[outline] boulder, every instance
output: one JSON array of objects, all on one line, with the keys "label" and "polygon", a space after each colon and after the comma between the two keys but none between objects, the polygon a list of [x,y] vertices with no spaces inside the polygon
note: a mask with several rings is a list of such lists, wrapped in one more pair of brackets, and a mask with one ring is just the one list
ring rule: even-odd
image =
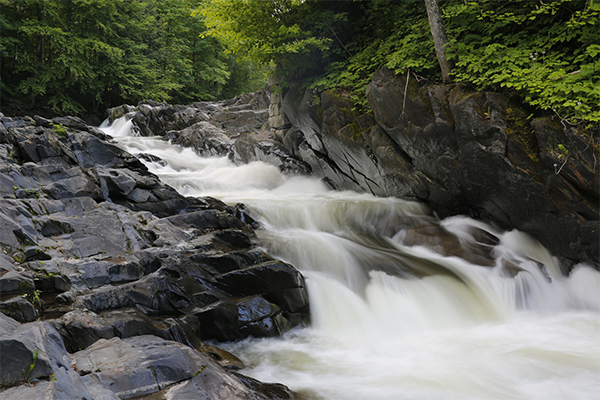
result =
[{"label": "boulder", "polygon": [[177,342],[167,341],[153,336],[146,335],[123,339],[115,338],[108,340],[102,339],[87,349],[74,354],[75,366],[88,386],[98,386],[113,391],[121,400],[155,393],[169,387],[169,398],[176,399],[195,398],[216,399],[220,398],[235,399],[267,399],[264,395],[247,387],[240,378],[227,372],[207,354],[199,352]]},{"label": "boulder", "polygon": [[227,156],[230,152],[234,142],[229,136],[225,134],[225,130],[214,125],[207,121],[203,121],[186,128],[180,131],[172,131],[168,133],[168,137],[175,138],[173,142],[184,147],[191,147],[199,154],[205,156]]},{"label": "boulder", "polygon": [[0,303],[0,312],[20,322],[31,322],[37,320],[39,316],[38,310],[27,300],[23,297],[16,297],[9,300]]},{"label": "boulder", "polygon": [[109,110],[112,119],[123,116],[131,119],[135,130],[145,136],[161,136],[182,146],[192,148],[199,154],[205,156],[226,156],[238,164],[261,161],[277,166],[282,172],[297,174],[309,174],[312,167],[291,153],[279,141],[272,138],[268,127],[269,115],[266,92],[260,91],[256,93],[217,103],[197,103],[187,106],[150,102],[142,102],[137,107],[122,106]]},{"label": "boulder", "polygon": [[284,314],[282,309],[260,296],[250,296],[235,300],[222,300],[204,307],[196,307],[191,311],[199,318],[203,339],[211,339],[221,341],[239,340],[245,337],[270,337],[279,336],[286,332],[299,322]]}]

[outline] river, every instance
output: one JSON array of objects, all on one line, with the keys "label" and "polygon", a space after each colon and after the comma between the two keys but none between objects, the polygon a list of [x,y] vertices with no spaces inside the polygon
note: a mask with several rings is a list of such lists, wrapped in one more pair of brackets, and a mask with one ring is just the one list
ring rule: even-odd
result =
[{"label": "river", "polygon": [[[332,191],[317,179],[282,175],[277,168],[260,162],[237,166],[225,158],[204,158],[160,138],[133,136],[130,123],[123,119],[102,128],[131,153],[150,153],[168,163],[145,162],[150,170],[185,196],[213,196],[230,204],[245,203],[265,228],[256,232],[264,251],[297,267],[306,277],[311,306],[312,326],[294,329],[281,338],[253,339],[218,345],[236,354],[248,367],[240,372],[262,381],[284,383],[305,400],[530,399],[597,399],[600,394],[600,273],[585,265],[577,265],[568,278],[561,275],[559,262],[542,246],[526,234],[516,231],[504,232],[492,226],[463,216],[437,221],[423,205],[392,198],[381,198],[366,194]],[[452,232],[464,248],[481,247],[474,232],[495,240],[487,246],[493,266],[475,265],[459,257],[442,255],[434,248],[405,240],[415,224],[430,232]]]}]

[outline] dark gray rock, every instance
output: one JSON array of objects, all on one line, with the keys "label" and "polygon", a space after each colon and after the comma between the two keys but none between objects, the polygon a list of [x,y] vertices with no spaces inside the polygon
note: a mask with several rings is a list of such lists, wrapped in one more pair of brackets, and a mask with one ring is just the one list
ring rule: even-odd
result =
[{"label": "dark gray rock", "polygon": [[305,162],[292,155],[282,144],[272,139],[250,134],[244,134],[236,138],[233,148],[232,158],[238,163],[249,163],[255,161],[261,161],[276,166],[281,171],[285,173],[301,175],[305,175],[311,172],[310,166]]},{"label": "dark gray rock", "polygon": [[30,322],[34,321],[39,318],[39,314],[37,309],[28,301],[22,297],[16,297],[4,302],[0,302],[0,312],[20,322]]},{"label": "dark gray rock", "polygon": [[171,137],[176,136],[174,143],[178,144],[185,147],[192,147],[198,154],[206,156],[227,156],[231,151],[234,141],[227,135],[224,130],[206,121],[202,121],[178,132],[172,132],[168,135]]},{"label": "dark gray rock", "polygon": [[[274,397],[264,393],[286,393],[286,388],[261,384],[226,372],[218,364],[203,371],[204,359],[237,369],[242,363],[221,350],[204,344],[218,315],[198,311],[218,308],[221,304],[233,311],[229,332],[221,332],[219,338],[278,335],[308,320],[308,303],[303,280],[295,279],[274,279],[275,286],[268,289],[265,282],[255,291],[224,275],[245,269],[278,270],[278,262],[253,248],[256,236],[251,228],[259,226],[244,205],[229,206],[213,198],[185,198],[153,176],[139,160],[116,146],[107,135],[75,118],[12,118],[1,116],[0,121],[0,218],[0,292],[15,297],[1,304],[2,311],[26,322],[41,317],[49,321],[22,324],[1,313],[0,336],[0,385],[19,385],[2,391],[3,398],[19,399],[41,397],[63,399],[82,398],[111,399],[167,389],[183,400],[189,393],[200,398],[222,398],[223,389],[233,398],[262,399]],[[124,108],[146,133],[174,131],[182,139],[181,130],[203,127],[218,133],[206,123],[211,120],[224,128],[225,135],[256,135],[262,138],[253,142],[252,159],[269,158],[283,170],[299,171],[298,160],[291,159],[280,144],[265,139],[266,96],[253,96],[215,104],[199,104],[191,108],[146,102],[134,109]],[[101,370],[84,367],[77,372],[70,367],[69,351],[73,352],[106,345],[106,354],[116,354],[110,361],[119,360],[120,341],[154,335],[152,340],[130,346],[147,352],[131,359],[133,369],[143,365],[136,381],[115,364],[102,364]],[[37,380],[35,386],[23,385],[22,369],[31,365],[36,348],[40,355],[30,378]],[[201,349],[201,365],[197,370],[182,365],[194,348]],[[45,303],[31,304],[39,295]],[[166,339],[177,341],[174,348]],[[242,288],[251,294],[240,295]],[[164,354],[160,348],[172,348]]]},{"label": "dark gray rock", "polygon": [[262,293],[266,294],[288,288],[299,288],[304,286],[304,280],[301,274],[294,268],[288,264],[281,262],[272,261],[254,265],[224,273],[216,278],[218,284],[239,295],[249,295]]},{"label": "dark gray rock", "polygon": [[139,336],[126,339],[114,338],[110,340],[100,340],[85,350],[74,354],[77,369],[84,375],[83,380],[90,386],[100,386],[115,392],[119,398],[125,399],[157,392],[171,386],[170,392],[174,399],[194,398],[209,399],[265,399],[262,395],[249,388],[239,378],[227,372],[207,355],[176,342],[168,341],[152,336]]},{"label": "dark gray rock", "polygon": [[70,354],[86,348],[100,339],[109,339],[115,337],[114,326],[103,324],[97,314],[88,310],[74,310],[62,316],[60,320],[52,322],[52,324],[62,336],[64,340],[65,347]]},{"label": "dark gray rock", "polygon": [[[58,399],[69,399],[86,397],[91,398],[90,394],[80,377],[72,368],[70,364],[70,358],[64,347],[62,339],[56,330],[49,324],[40,322],[32,322],[18,327],[11,331],[0,336],[0,352],[2,356],[0,360],[0,382],[10,385],[41,378],[53,378],[49,388],[44,388],[45,391],[50,391]],[[16,398],[23,395],[21,390],[17,389],[5,395]],[[34,363],[34,352],[37,352],[38,356]],[[30,373],[30,365],[34,365]]]},{"label": "dark gray rock", "polygon": [[224,341],[238,340],[247,337],[268,337],[279,336],[291,329],[294,325],[288,316],[284,315],[283,311],[276,305],[259,296],[249,296],[236,300],[226,300],[211,304],[206,307],[196,308],[192,311],[199,319],[201,326],[203,338]]},{"label": "dark gray rock", "polygon": [[21,326],[19,322],[12,318],[1,313],[0,314],[0,337],[11,333]]},{"label": "dark gray rock", "polygon": [[217,232],[216,231],[215,236],[226,243],[233,248],[250,248],[252,245],[251,239],[243,232],[239,230],[221,230]]},{"label": "dark gray rock", "polygon": [[[206,156],[226,156],[237,163],[248,163],[254,161],[262,161],[276,166],[283,172],[295,174],[308,174],[311,170],[309,165],[292,154],[279,142],[271,138],[268,125],[269,115],[267,108],[257,109],[266,103],[267,95],[263,92],[258,92],[252,95],[238,97],[233,101],[226,101],[218,103],[197,103],[191,106],[171,105],[152,102],[140,103],[137,108],[119,107],[108,113],[115,116],[130,115],[135,129],[143,135],[150,136],[154,135],[163,136],[177,144],[194,149],[198,154]],[[195,116],[182,119],[182,115]]]},{"label": "dark gray rock", "polygon": [[32,277],[23,274],[16,271],[11,268],[11,269],[4,273],[0,275],[0,292],[4,294],[11,293],[25,293],[30,291],[34,289],[35,285]]}]

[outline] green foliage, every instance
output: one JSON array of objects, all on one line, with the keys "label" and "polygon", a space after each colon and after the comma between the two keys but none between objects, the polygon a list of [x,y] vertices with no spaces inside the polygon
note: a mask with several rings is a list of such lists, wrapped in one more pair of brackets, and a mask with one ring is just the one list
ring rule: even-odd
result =
[{"label": "green foliage", "polygon": [[41,292],[41,291],[36,289],[32,289],[27,293],[22,296],[32,303],[38,310],[43,311],[44,304],[40,296]]},{"label": "green foliage", "polygon": [[[361,108],[367,106],[364,89],[374,71],[385,66],[399,73],[409,73],[418,80],[441,81],[423,0],[388,1],[384,0],[363,1],[259,0],[207,0],[200,12],[206,16],[210,34],[227,40],[234,51],[262,62],[271,61],[282,64],[286,79],[301,80],[316,91],[339,88]],[[462,0],[440,2],[450,43],[447,55],[456,65],[453,74],[456,80],[482,90],[500,91],[535,108],[558,114],[565,121],[572,123],[600,121],[600,79],[598,60],[600,45],[598,41],[600,4],[595,0]]]},{"label": "green foliage", "polygon": [[67,128],[64,125],[60,124],[56,124],[52,123],[49,125],[51,125],[53,132],[57,134],[59,136],[65,136],[67,132]]},{"label": "green foliage", "polygon": [[[228,97],[260,88],[275,64],[288,81],[301,82],[316,91],[336,88],[363,110],[367,109],[365,89],[374,71],[384,66],[421,81],[437,82],[441,81],[423,0],[324,1],[302,0],[2,0],[0,52],[2,57],[0,89],[4,98],[19,98],[30,106],[47,104],[57,113],[73,113],[124,103],[135,103],[144,99],[182,103]],[[597,0],[463,0],[440,2],[450,43],[447,56],[455,62],[454,79],[479,89],[503,92],[532,107],[554,113],[571,124],[600,122],[599,26],[600,6]]]},{"label": "green foliage", "polygon": [[345,45],[352,51],[350,58],[345,58],[331,64],[326,74],[315,80],[310,87],[317,89],[343,88],[357,106],[358,111],[365,111],[368,107],[364,88],[370,81],[372,74],[377,70],[385,66],[399,73],[411,72],[417,74],[432,77],[438,65],[434,53],[434,48],[429,28],[425,6],[423,0],[405,0],[401,4],[385,1],[360,2],[360,9],[353,16],[360,16],[360,20],[352,20],[348,22],[353,28],[352,40]]},{"label": "green foliage", "polygon": [[[160,101],[189,102],[212,99],[253,88],[261,82],[255,75],[240,71],[240,66],[232,56],[225,54],[223,43],[213,38],[203,39],[199,35],[206,30],[203,19],[192,14],[202,0],[0,0],[1,13],[0,19],[2,34],[0,39],[1,67],[1,88],[4,98],[18,99],[28,107],[50,106],[57,114],[77,114],[85,110],[96,110],[123,103],[136,103],[145,99]],[[252,70],[252,66],[244,65],[243,70]]]},{"label": "green foliage", "polygon": [[452,39],[452,50],[447,54],[455,60],[456,67],[454,73],[457,81],[471,83],[480,89],[497,90],[503,88],[528,104],[544,110],[552,110],[571,123],[600,121],[600,81],[598,57],[600,50],[598,40],[600,5],[592,1],[570,0],[558,0],[551,2],[529,1],[486,1],[449,2],[444,10],[449,35]]},{"label": "green foliage", "polygon": [[31,374],[37,362],[39,355],[38,349],[35,349],[33,353],[33,362],[29,365],[27,370],[23,369],[22,368],[22,373],[25,381],[30,384],[30,380]]},{"label": "green foliage", "polygon": [[228,44],[229,50],[247,60],[251,60],[266,65],[276,63],[283,67],[287,74],[302,74],[315,68],[315,64],[329,50],[332,39],[320,33],[327,28],[330,17],[337,18],[336,14],[315,12],[323,9],[318,6],[318,2],[299,0],[207,0],[196,12],[206,17],[206,23],[209,29],[205,34],[215,37]]},{"label": "green foliage", "polygon": [[192,375],[194,377],[206,370],[207,366],[206,365],[202,365],[202,367]]}]

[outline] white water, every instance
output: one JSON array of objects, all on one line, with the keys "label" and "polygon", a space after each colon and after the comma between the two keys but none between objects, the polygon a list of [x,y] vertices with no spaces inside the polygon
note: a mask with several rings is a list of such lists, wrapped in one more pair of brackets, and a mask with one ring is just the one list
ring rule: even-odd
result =
[{"label": "white water", "polygon": [[[467,245],[473,240],[468,228],[475,226],[501,238],[493,252],[497,261],[497,268],[477,266],[455,257],[443,257],[423,247],[407,248],[399,243],[404,232],[397,232],[401,218],[426,216],[427,210],[418,204],[350,192],[332,192],[316,179],[284,176],[274,167],[259,162],[237,167],[224,158],[200,158],[191,150],[173,146],[158,138],[132,137],[130,124],[122,119],[104,129],[132,153],[151,153],[168,162],[166,167],[147,162],[148,168],[184,195],[215,197],[232,204],[242,202],[257,213],[266,229],[257,233],[268,252],[295,265],[307,278],[313,323],[310,328],[296,329],[277,339],[256,339],[225,345],[249,366],[241,372],[263,381],[284,383],[305,399],[364,400],[431,399],[600,399],[600,273],[582,264],[568,278],[561,276],[557,262],[546,249],[522,232],[500,232],[486,224],[458,216],[441,222]],[[524,269],[512,279],[501,267],[504,259]],[[427,272],[423,278],[411,277],[411,271]]]}]

